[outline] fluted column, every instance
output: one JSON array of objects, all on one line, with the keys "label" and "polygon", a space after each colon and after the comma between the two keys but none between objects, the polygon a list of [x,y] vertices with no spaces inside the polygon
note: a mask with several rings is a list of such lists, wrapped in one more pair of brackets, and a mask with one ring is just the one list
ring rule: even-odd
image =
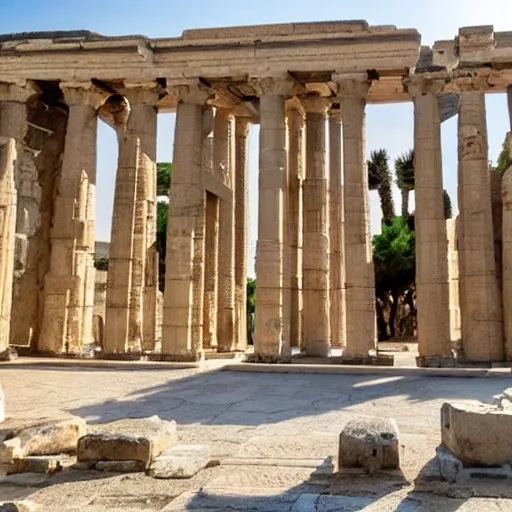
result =
[{"label": "fluted column", "polygon": [[95,281],[89,276],[94,275],[94,223],[95,205],[97,110],[102,98],[91,84],[61,83],[69,112],[61,174],[59,178],[58,189],[54,204],[53,224],[50,236],[51,242],[50,267],[45,279],[44,296],[44,315],[39,347],[41,352],[60,353],[78,353],[86,343],[92,342],[92,321],[92,308],[85,298],[94,295],[94,289],[89,289]]},{"label": "fluted column", "polygon": [[0,137],[0,265],[0,360],[10,357],[8,353],[10,329],[12,297],[14,262],[16,216],[16,203],[17,195],[14,180],[14,163],[16,159],[16,141],[12,138]]},{"label": "fluted column", "polygon": [[302,101],[306,112],[306,162],[305,179],[303,187],[304,193],[303,283],[304,317],[304,345],[308,355],[325,357],[329,355],[330,343],[329,269],[328,200],[327,194],[328,186],[326,167],[326,122],[327,102],[323,97],[307,98]]},{"label": "fluted column", "polygon": [[461,326],[464,355],[468,360],[485,362],[500,361],[504,358],[502,317],[496,276],[490,188],[485,100],[484,93],[462,91],[459,96],[459,115],[458,120],[459,186],[458,190],[460,218],[460,230],[458,234],[460,270],[460,290]]},{"label": "fluted column", "polygon": [[447,232],[444,208],[439,101],[435,90],[430,90],[420,83],[410,88],[414,101],[415,197],[416,268],[417,314],[418,345],[420,358],[452,358],[451,350]]},{"label": "fluted column", "polygon": [[331,110],[329,118],[329,218],[330,258],[330,293],[331,309],[330,313],[331,331],[331,344],[336,347],[344,347],[346,343],[346,326],[345,293],[344,285],[345,277],[344,253],[343,249],[344,229],[343,206],[341,128],[342,118],[340,110]]},{"label": "fluted column", "polygon": [[258,238],[256,252],[256,300],[254,344],[256,361],[278,361],[282,359],[283,341],[283,311],[282,307],[283,293],[283,189],[287,164],[286,145],[285,98],[290,89],[290,83],[279,78],[263,78],[255,82],[260,99],[259,197],[258,218]]},{"label": "fluted column", "polygon": [[362,79],[346,79],[339,82],[339,95],[343,117],[343,183],[345,272],[346,304],[346,322],[347,338],[345,355],[348,359],[365,357],[376,348],[376,320],[374,274],[372,246],[370,236],[368,194],[368,181],[365,150],[365,109],[368,84]]},{"label": "fluted column", "polygon": [[203,113],[208,94],[194,84],[174,87],[173,92],[179,99],[176,121],[174,151],[167,233],[166,269],[162,342],[162,353],[164,358],[175,360],[197,360],[202,358],[204,285],[205,214],[206,200],[202,173]]},{"label": "fluted column", "polygon": [[302,347],[302,341],[302,215],[303,211],[302,204],[302,185],[304,173],[305,137],[305,114],[301,105],[296,102],[290,106],[287,113],[288,127],[288,176],[287,199],[287,216],[286,220],[288,243],[290,252],[289,265],[289,280],[290,296],[289,300],[290,310],[289,318],[290,330],[289,334],[291,347]]},{"label": "fluted column", "polygon": [[512,85],[507,86],[507,98],[508,108],[510,127],[511,132],[512,130]]},{"label": "fluted column", "polygon": [[249,120],[238,116],[235,120],[235,337],[237,350],[244,351],[247,346],[247,250],[248,226],[248,146]]},{"label": "fluted column", "polygon": [[234,144],[233,121],[228,111],[221,109],[217,109],[214,122],[214,149],[213,154],[214,172],[223,179],[229,190],[229,198],[220,198],[219,211],[219,250],[218,295],[217,336],[218,352],[228,352],[234,350],[235,344],[234,322],[235,318],[235,215],[234,204]]}]

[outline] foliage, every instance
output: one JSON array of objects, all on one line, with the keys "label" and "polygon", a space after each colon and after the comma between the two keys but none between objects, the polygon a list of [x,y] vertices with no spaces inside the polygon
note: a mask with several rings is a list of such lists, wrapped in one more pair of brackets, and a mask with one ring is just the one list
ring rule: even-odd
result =
[{"label": "foliage", "polygon": [[165,201],[158,201],[157,206],[157,249],[159,257],[159,288],[163,293],[165,280],[165,268],[166,246],[167,224],[167,216],[169,203]]},{"label": "foliage", "polygon": [[498,157],[497,163],[496,167],[491,165],[491,170],[498,173],[503,174],[512,164],[512,159],[510,156],[507,146],[507,137],[502,145],[502,149]]},{"label": "foliage", "polygon": [[168,196],[170,188],[171,182],[172,163],[157,163],[157,196]]},{"label": "foliage", "polygon": [[415,184],[414,159],[414,150],[409,150],[395,160],[396,183],[402,194],[402,217],[406,219],[409,215],[409,191],[414,190]]},{"label": "foliage", "polygon": [[415,236],[414,232],[410,230],[406,221],[401,217],[395,217],[390,226],[383,226],[382,233],[373,237],[375,280],[377,296],[389,290],[395,290],[408,287],[415,280]]},{"label": "foliage", "polygon": [[95,258],[94,261],[94,266],[96,270],[104,271],[108,271],[109,261],[107,258]]},{"label": "foliage", "polygon": [[447,191],[443,189],[443,193],[444,213],[445,219],[449,219],[452,218],[452,206],[451,199]]},{"label": "foliage", "polygon": [[370,158],[367,162],[368,176],[368,180],[369,190],[378,190],[382,210],[383,220],[386,225],[391,225],[394,215],[394,205],[391,188],[391,174],[388,161],[389,157],[385,149],[371,151]]},{"label": "foliage", "polygon": [[247,281],[247,314],[251,314],[255,312],[255,298],[256,280],[252,278],[248,278]]}]

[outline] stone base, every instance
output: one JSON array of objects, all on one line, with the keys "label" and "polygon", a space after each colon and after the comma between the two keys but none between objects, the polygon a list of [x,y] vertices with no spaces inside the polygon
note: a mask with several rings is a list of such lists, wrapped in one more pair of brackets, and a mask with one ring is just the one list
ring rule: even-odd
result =
[{"label": "stone base", "polygon": [[35,351],[29,347],[17,347],[17,352],[18,356],[23,357],[53,358],[64,359],[93,359],[94,357],[93,353],[86,352],[68,353],[62,352],[40,351]]},{"label": "stone base", "polygon": [[387,355],[379,354],[376,356],[350,356],[334,357],[330,358],[332,364],[350,365],[369,366],[394,366],[394,355]]},{"label": "stone base", "polygon": [[184,363],[197,362],[201,362],[205,360],[204,351],[201,351],[196,354],[195,353],[181,354],[147,354],[147,361],[170,362],[180,362]]},{"label": "stone base", "polygon": [[445,358],[433,357],[429,357],[417,356],[416,359],[416,363],[418,367],[427,368],[452,368],[456,367],[456,361],[453,357]]},{"label": "stone base", "polygon": [[13,347],[8,347],[7,349],[1,352],[0,353],[0,362],[3,361],[11,361],[17,358],[18,354],[17,350]]},{"label": "stone base", "polygon": [[115,353],[111,354],[100,352],[95,354],[95,359],[103,360],[126,361],[138,361],[147,360],[147,356],[140,352],[120,353]]},{"label": "stone base", "polygon": [[244,359],[244,362],[252,363],[273,364],[286,364],[292,362],[291,356],[277,355],[271,355],[251,354],[247,354]]}]

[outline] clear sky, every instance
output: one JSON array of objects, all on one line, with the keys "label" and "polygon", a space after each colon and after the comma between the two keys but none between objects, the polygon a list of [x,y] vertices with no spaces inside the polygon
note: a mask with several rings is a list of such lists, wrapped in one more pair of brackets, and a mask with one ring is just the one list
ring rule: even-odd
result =
[{"label": "clear sky", "polygon": [[[261,0],[249,2],[238,0],[165,0],[127,0],[115,2],[92,0],[77,2],[69,0],[0,0],[0,34],[29,31],[86,29],[109,35],[141,34],[150,37],[178,37],[184,29],[195,28],[290,22],[364,19],[373,25],[395,25],[399,28],[417,28],[422,35],[422,43],[430,45],[436,40],[454,38],[459,27],[473,25],[494,25],[496,31],[512,31],[512,0],[364,0]],[[386,148],[392,159],[413,146],[413,115],[412,104],[367,106],[367,150]],[[100,123],[98,142],[97,240],[108,240],[110,236],[110,225],[117,154],[117,143],[112,129]],[[509,125],[505,95],[486,95],[490,159],[496,161]],[[456,207],[457,139],[456,117],[444,123],[442,128],[444,184]],[[250,257],[253,257],[257,231],[257,164],[258,128],[251,129],[250,152]],[[159,115],[158,161],[171,161],[175,115]],[[376,192],[371,192],[371,219],[373,232],[379,231],[380,211]],[[399,193],[395,191],[397,212],[400,208]]]}]

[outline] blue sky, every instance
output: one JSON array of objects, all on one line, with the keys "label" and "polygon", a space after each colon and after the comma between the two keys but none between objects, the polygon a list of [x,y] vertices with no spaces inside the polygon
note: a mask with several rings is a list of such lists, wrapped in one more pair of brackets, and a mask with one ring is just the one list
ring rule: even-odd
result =
[{"label": "blue sky", "polygon": [[[119,2],[92,0],[77,3],[69,0],[0,0],[0,33],[48,30],[88,29],[106,35],[142,34],[151,37],[177,37],[184,29],[267,23],[363,19],[374,25],[395,25],[400,28],[417,28],[422,35],[422,44],[431,44],[438,39],[453,39],[461,26],[493,24],[496,31],[512,31],[512,0],[423,0],[369,0],[358,2],[351,0],[263,0],[248,2],[239,0],[149,1],[126,0]],[[367,149],[386,148],[393,159],[413,145],[413,110],[410,104],[367,106]],[[117,154],[117,144],[113,130],[100,123],[98,138],[97,197],[97,240],[110,239],[110,225]],[[499,94],[486,97],[490,158],[495,161],[508,128],[508,118],[505,95]],[[456,199],[457,149],[456,117],[442,125],[444,183],[455,205]],[[250,258],[253,258],[257,229],[257,165],[258,129],[254,126],[251,130],[250,151]],[[175,115],[159,115],[158,161],[171,161]],[[372,231],[377,232],[380,224],[380,212],[378,199],[374,191],[371,195],[371,215]],[[400,206],[399,195],[395,190],[397,211]]]}]

